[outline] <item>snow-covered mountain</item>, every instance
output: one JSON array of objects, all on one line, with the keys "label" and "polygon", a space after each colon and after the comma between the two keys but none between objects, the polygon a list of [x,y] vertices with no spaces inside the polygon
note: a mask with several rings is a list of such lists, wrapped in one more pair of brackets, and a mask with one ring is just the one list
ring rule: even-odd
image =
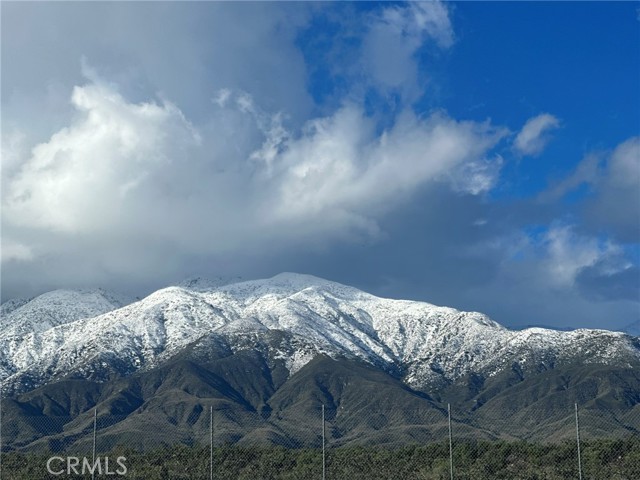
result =
[{"label": "snow-covered mountain", "polygon": [[[637,339],[621,333],[598,330],[579,330],[564,332],[538,328],[512,331],[477,312],[465,312],[421,302],[380,298],[354,288],[307,275],[284,273],[269,279],[228,284],[218,286],[199,281],[191,289],[188,284],[162,289],[137,302],[119,308],[103,293],[52,292],[39,297],[14,310],[2,320],[0,335],[0,374],[10,391],[24,391],[70,374],[99,380],[157,366],[205,338],[221,342],[233,353],[243,349],[267,348],[274,361],[283,361],[291,375],[319,354],[359,359],[389,371],[396,371],[408,385],[418,388],[454,381],[470,373],[491,376],[516,364],[521,368],[550,368],[555,365],[578,361],[629,366],[640,360],[640,347]],[[283,332],[277,344],[264,340],[269,332]]]},{"label": "snow-covered mountain", "polygon": [[[128,299],[122,295],[100,289],[90,290],[55,290],[38,296],[32,299],[22,299],[10,300],[2,304],[0,312],[0,375],[6,376],[6,367],[9,366],[9,372],[14,371],[12,357],[19,351],[25,352],[28,358],[33,356],[25,351],[25,345],[30,345],[29,349],[36,353],[39,347],[38,340],[43,333],[55,327],[87,318],[95,317],[104,313],[120,308],[129,303]],[[24,365],[29,361],[23,360]]]},{"label": "snow-covered mountain", "polygon": [[53,327],[85,318],[93,317],[115,309],[120,308],[130,302],[124,296],[100,289],[91,290],[57,290],[46,293],[31,299],[24,299],[10,300],[2,304],[0,319],[0,328],[3,337],[27,334],[37,331],[44,331]]}]

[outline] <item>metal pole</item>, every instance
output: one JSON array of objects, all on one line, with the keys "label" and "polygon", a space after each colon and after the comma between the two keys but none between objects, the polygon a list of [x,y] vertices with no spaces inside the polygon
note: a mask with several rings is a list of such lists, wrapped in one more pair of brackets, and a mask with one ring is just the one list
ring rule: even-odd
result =
[{"label": "metal pole", "polygon": [[0,381],[0,480],[2,479],[2,385],[2,381]]},{"label": "metal pole", "polygon": [[325,445],[325,407],[323,403],[322,408],[322,480],[326,480],[326,466]]},{"label": "metal pole", "polygon": [[579,473],[579,480],[582,480],[582,473],[581,456],[580,435],[579,426],[578,407],[576,401],[575,406],[575,418],[576,428],[577,450],[578,463]]},{"label": "metal pole", "polygon": [[213,406],[210,406],[210,480],[213,480],[213,452],[214,448],[213,439]]},{"label": "metal pole", "polygon": [[96,440],[97,418],[97,408],[94,408],[94,412],[93,433],[93,438],[92,459],[92,480],[95,479],[95,469],[96,447]]},{"label": "metal pole", "polygon": [[449,439],[449,443],[450,475],[450,479],[453,480],[454,478],[453,463],[452,440],[452,436],[451,413],[451,408],[449,402],[448,404],[448,421]]}]

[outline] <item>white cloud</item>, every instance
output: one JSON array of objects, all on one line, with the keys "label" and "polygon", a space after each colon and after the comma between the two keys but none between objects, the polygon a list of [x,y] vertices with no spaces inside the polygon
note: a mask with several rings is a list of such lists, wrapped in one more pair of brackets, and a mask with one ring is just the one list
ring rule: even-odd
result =
[{"label": "white cloud", "polygon": [[5,127],[2,132],[0,156],[0,175],[2,183],[2,188],[5,188],[6,181],[20,166],[21,161],[25,154],[26,146],[26,135],[21,131],[14,129],[8,129]]},{"label": "white cloud", "polygon": [[358,107],[347,105],[330,117],[318,119],[308,124],[302,136],[286,143],[286,147],[276,160],[283,178],[279,187],[280,196],[275,213],[282,217],[297,216],[301,218],[336,211],[367,215],[392,208],[427,183],[437,181],[450,181],[456,190],[477,195],[493,186],[493,178],[499,169],[499,162],[484,160],[485,153],[506,133],[489,125],[470,122],[457,122],[442,114],[435,114],[425,119],[418,118],[411,112],[405,111],[391,128],[378,135],[372,120],[368,119]]},{"label": "white cloud", "polygon": [[[437,42],[440,47],[447,48],[453,44],[454,40],[454,35],[447,8],[443,2],[437,1],[429,1],[425,2],[414,2],[410,4],[411,12],[414,24],[418,31],[423,32]],[[410,31],[413,28],[409,27]]]},{"label": "white cloud", "polygon": [[640,240],[640,137],[631,137],[618,145],[612,152],[593,152],[586,155],[572,173],[539,195],[539,200],[546,202],[555,201],[586,184],[589,188],[589,195],[585,202],[585,216],[590,224],[597,230],[607,230],[623,242],[636,242]]},{"label": "white cloud", "polygon": [[491,239],[469,250],[476,255],[490,255],[499,252],[503,260],[500,276],[507,281],[530,283],[532,289],[569,291],[574,289],[577,277],[584,271],[597,266],[599,274],[612,276],[633,266],[626,257],[622,246],[610,240],[579,232],[576,225],[555,220],[543,232],[534,234],[526,230],[514,231],[502,236]]},{"label": "white cloud", "polygon": [[91,3],[83,6],[54,2],[35,9],[21,2],[3,8],[2,44],[5,49],[2,56],[3,128],[10,121],[27,134],[32,144],[45,141],[61,125],[66,125],[74,112],[68,101],[72,86],[81,84],[80,57],[86,56],[100,75],[118,83],[124,96],[137,103],[159,93],[171,99],[194,123],[200,123],[212,105],[208,100],[224,87],[249,91],[264,102],[270,110],[284,109],[298,121],[306,119],[313,106],[313,101],[306,88],[307,69],[304,58],[294,40],[309,19],[313,8],[309,3],[275,2],[168,2],[157,4],[150,2]]},{"label": "white cloud", "polygon": [[[488,313],[500,323],[515,325],[549,325],[559,327],[590,328],[620,328],[638,315],[638,266],[633,264],[623,246],[605,237],[597,237],[581,229],[580,225],[559,220],[534,228],[518,228],[517,223],[523,221],[521,216],[516,218],[512,209],[512,215],[506,215],[501,211],[482,228],[488,234],[472,247],[466,247],[463,252],[470,258],[469,263],[486,261],[482,279],[464,289],[462,297],[471,303],[464,306],[464,301],[458,301],[458,305]],[[464,266],[458,266],[453,272],[464,271]],[[459,282],[454,282],[454,288],[458,288]]]},{"label": "white cloud", "polygon": [[220,107],[224,108],[226,105],[232,93],[230,89],[224,88],[219,90],[213,100],[213,102],[217,104]]},{"label": "white cloud", "polygon": [[451,184],[455,191],[474,195],[478,195],[491,190],[498,181],[500,170],[503,164],[503,159],[499,155],[491,159],[486,158],[479,160],[464,163],[452,172],[451,177]]},{"label": "white cloud", "polygon": [[515,150],[520,154],[533,156],[541,154],[550,139],[548,133],[552,130],[558,128],[560,124],[559,120],[554,116],[546,112],[528,120],[516,137],[513,145]]},{"label": "white cloud", "polygon": [[549,273],[549,280],[556,286],[572,286],[578,273],[584,268],[592,266],[604,257],[615,253],[619,253],[620,249],[610,243],[603,244],[595,238],[576,234],[572,226],[555,224],[551,227],[544,236],[543,244],[546,248],[546,258],[544,262]]},{"label": "white cloud", "polygon": [[420,94],[418,67],[414,57],[419,48],[428,40],[432,40],[441,48],[448,48],[453,44],[454,35],[447,7],[440,1],[429,1],[427,2],[413,2],[405,6],[394,6],[385,8],[373,16],[368,30],[363,39],[363,55],[364,67],[374,85],[383,90],[390,89],[398,89],[411,100]]},{"label": "white cloud", "polygon": [[35,256],[31,248],[27,246],[13,241],[9,239],[3,239],[0,250],[0,254],[2,263],[13,261],[28,261],[33,260]]},{"label": "white cloud", "polygon": [[[13,225],[41,228],[76,233],[104,230],[119,222],[131,207],[129,198],[148,180],[159,181],[153,175],[169,168],[180,168],[175,163],[201,142],[198,134],[175,106],[169,103],[161,105],[153,103],[132,104],[108,86],[96,82],[74,89],[71,101],[80,116],[72,125],[57,132],[48,141],[33,148],[30,158],[11,179],[3,195],[3,216]],[[170,197],[173,185],[166,184],[166,193]]]},{"label": "white cloud", "polygon": [[622,242],[640,242],[640,137],[633,137],[619,144],[609,157],[592,187],[595,191],[595,195],[587,205],[586,217],[597,228],[603,228],[609,231]]},{"label": "white cloud", "polygon": [[608,188],[615,189],[634,189],[637,193],[640,188],[640,137],[632,137],[616,147],[611,156],[608,164],[605,181]]},{"label": "white cloud", "polygon": [[[21,168],[7,178],[2,200],[4,236],[29,249],[33,244],[45,255],[60,249],[65,240],[88,242],[93,250],[94,262],[117,264],[117,270],[144,269],[171,250],[176,255],[218,255],[308,242],[322,243],[337,237],[367,237],[379,235],[378,216],[391,210],[432,182],[448,183],[455,191],[476,195],[491,188],[501,161],[488,159],[487,153],[506,133],[486,123],[458,122],[439,112],[423,119],[406,110],[391,127],[380,133],[359,106],[348,104],[331,115],[309,121],[297,135],[282,126],[283,113],[270,114],[260,108],[249,94],[229,91],[221,107],[212,103],[211,121],[196,128],[170,101],[130,103],[113,87],[96,78],[94,83],[75,87],[71,101],[77,113],[74,121],[37,146],[22,161]],[[127,252],[137,252],[135,260],[126,261]]]}]

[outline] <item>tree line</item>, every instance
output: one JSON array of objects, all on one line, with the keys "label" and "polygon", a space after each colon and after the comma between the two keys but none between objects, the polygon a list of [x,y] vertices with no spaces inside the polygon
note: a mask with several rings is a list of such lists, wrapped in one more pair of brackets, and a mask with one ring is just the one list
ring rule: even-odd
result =
[{"label": "tree line", "polygon": [[[546,444],[499,441],[465,441],[454,444],[452,453],[454,478],[460,480],[564,480],[578,477],[577,447],[575,443]],[[392,447],[352,447],[326,448],[326,479],[383,480],[402,478],[421,480],[450,480],[450,446],[445,443]],[[213,475],[216,480],[306,480],[321,479],[322,465],[322,451],[318,449],[288,449],[283,447],[229,446],[217,446],[213,451]],[[174,445],[143,452],[121,447],[99,455],[114,458],[126,457],[127,472],[124,476],[101,474],[95,478],[119,478],[133,480],[203,480],[211,478],[211,451],[209,446]],[[636,480],[640,478],[640,437],[621,440],[592,440],[583,442],[581,450],[583,479]],[[47,472],[46,463],[52,454],[36,453],[3,452],[2,457],[2,478],[9,480],[80,478],[90,479],[92,475],[55,475]],[[62,458],[66,453],[57,452]]]}]

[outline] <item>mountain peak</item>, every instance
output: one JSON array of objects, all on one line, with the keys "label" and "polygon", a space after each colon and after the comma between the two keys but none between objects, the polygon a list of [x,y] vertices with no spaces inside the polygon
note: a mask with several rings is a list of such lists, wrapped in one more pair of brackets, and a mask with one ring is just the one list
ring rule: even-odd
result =
[{"label": "mountain peak", "polygon": [[356,288],[311,275],[288,272],[283,272],[272,277],[230,284],[219,289],[244,299],[249,300],[264,296],[275,296],[282,299],[309,290],[320,290],[343,298],[354,299],[363,295],[372,296]]},{"label": "mountain peak", "polygon": [[310,287],[316,287],[339,286],[346,288],[352,288],[311,275],[291,272],[283,272],[271,277],[259,279],[245,280],[241,277],[237,276],[217,277],[207,278],[198,276],[198,277],[189,278],[177,284],[176,286],[190,291],[202,293],[209,292],[216,290],[232,290],[236,292],[250,292],[292,294]]}]

